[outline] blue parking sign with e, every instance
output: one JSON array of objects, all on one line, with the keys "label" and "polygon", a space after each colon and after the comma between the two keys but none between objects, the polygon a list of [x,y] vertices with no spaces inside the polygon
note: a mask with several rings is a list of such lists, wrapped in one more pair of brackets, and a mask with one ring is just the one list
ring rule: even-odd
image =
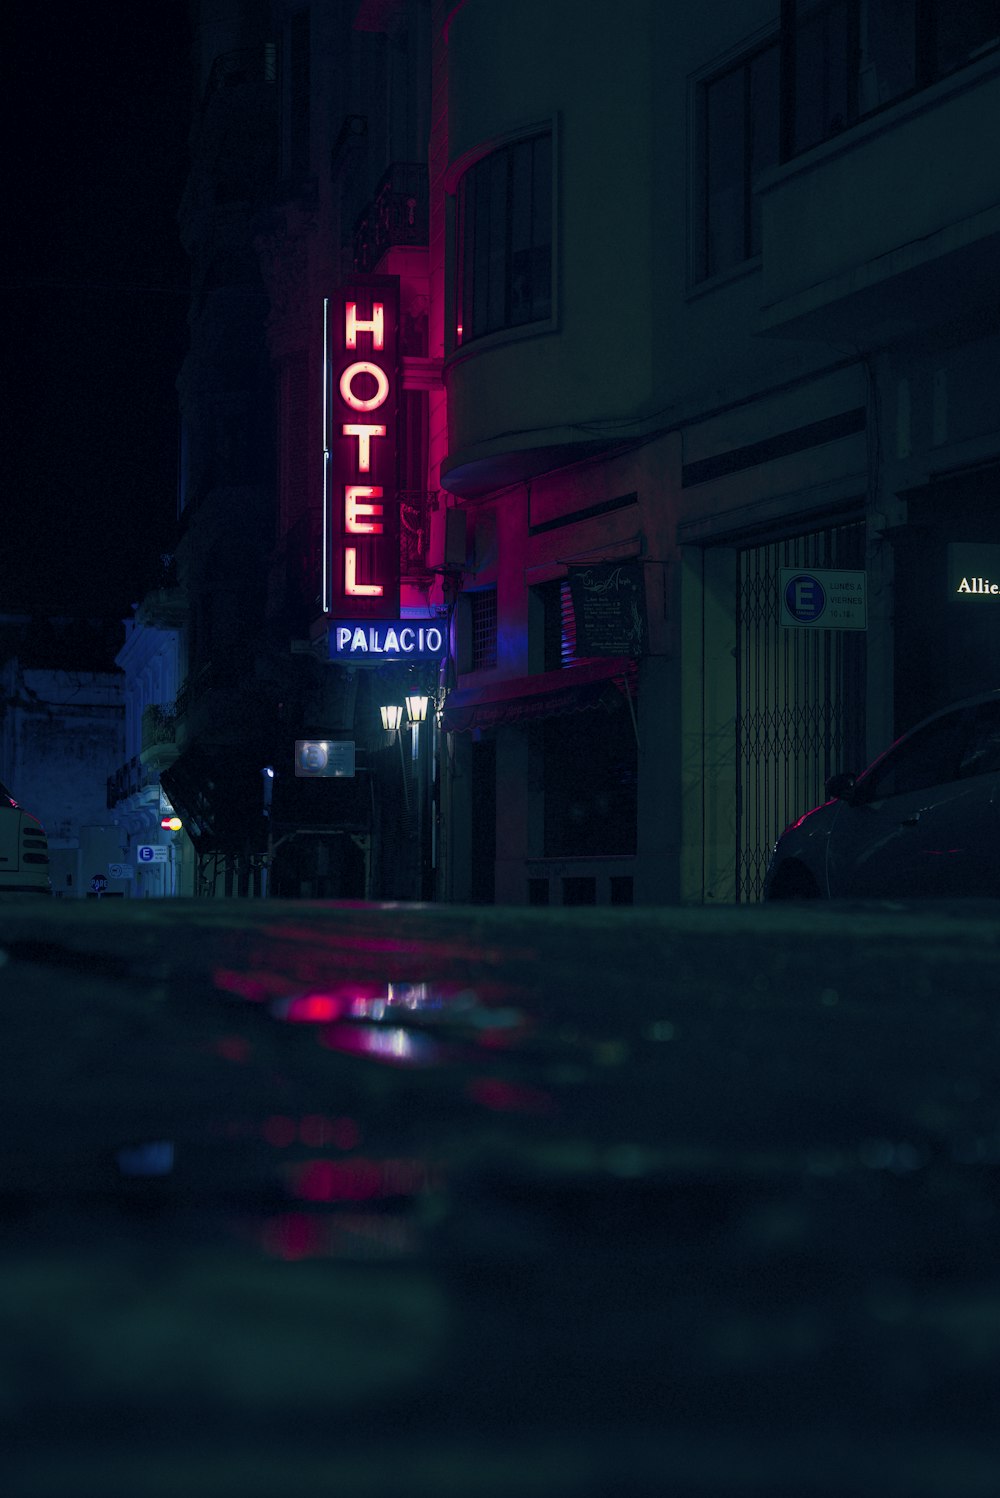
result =
[{"label": "blue parking sign with e", "polygon": [[144,863],[148,863],[153,861],[155,856],[154,847],[150,845],[140,845],[137,850],[138,860]]},{"label": "blue parking sign with e", "polygon": [[826,597],[824,589],[817,578],[809,574],[797,574],[788,580],[785,586],[785,606],[792,617],[803,622],[813,622],[821,616],[826,606]]}]

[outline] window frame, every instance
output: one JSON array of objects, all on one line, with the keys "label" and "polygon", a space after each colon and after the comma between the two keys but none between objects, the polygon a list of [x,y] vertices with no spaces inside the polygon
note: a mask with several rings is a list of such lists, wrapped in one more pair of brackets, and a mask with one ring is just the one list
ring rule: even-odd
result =
[{"label": "window frame", "polygon": [[495,583],[482,587],[468,590],[469,608],[469,640],[470,672],[496,670],[498,663],[499,624],[497,585]]},{"label": "window frame", "polygon": [[[445,307],[445,358],[450,361],[495,344],[554,330],[557,325],[558,265],[558,239],[557,224],[559,141],[558,120],[552,117],[525,126],[495,138],[460,156],[451,166],[446,176]],[[461,338],[456,335],[464,305],[459,278],[464,270],[464,247],[460,240],[462,229],[462,184],[476,168],[508,152],[508,188],[505,223],[504,320],[501,325],[478,334],[466,335],[464,328]],[[544,138],[549,139],[549,291],[547,312],[522,322],[509,322],[512,269],[510,248],[512,219],[509,185],[515,147]]]},{"label": "window frame", "polygon": [[840,126],[800,145],[800,123],[797,102],[799,72],[798,45],[799,0],[780,0],[781,72],[781,163],[786,163],[844,134],[849,130],[965,69],[1000,44],[1000,31],[958,62],[944,60],[939,23],[955,0],[910,0],[913,25],[912,85],[868,103],[863,98],[863,80],[878,58],[873,54],[863,0],[812,0],[807,22],[814,24],[831,16],[838,8],[845,13],[844,42],[849,62],[847,75],[846,116]]},{"label": "window frame", "polygon": [[[689,283],[692,292],[744,273],[760,264],[761,249],[752,244],[754,183],[757,176],[779,164],[781,151],[781,34],[776,24],[770,24],[692,76],[689,100],[690,132],[692,143],[692,162],[690,206],[691,221]],[[743,136],[741,230],[744,253],[740,258],[717,269],[710,267],[710,214],[708,109],[710,89],[736,73],[741,74]],[[753,165],[753,152],[751,68],[763,55],[774,49],[775,85],[773,106],[774,160],[756,170]]]}]

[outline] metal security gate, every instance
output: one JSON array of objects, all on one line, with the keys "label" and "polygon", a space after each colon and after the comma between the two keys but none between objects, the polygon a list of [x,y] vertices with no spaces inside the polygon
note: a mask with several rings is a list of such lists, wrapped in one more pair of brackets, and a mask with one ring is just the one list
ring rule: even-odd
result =
[{"label": "metal security gate", "polygon": [[825,779],[841,770],[862,768],[864,754],[866,638],[864,632],[782,627],[780,620],[779,568],[865,568],[865,522],[852,522],[738,550],[737,643],[737,901],[750,903],[761,898],[768,859],[776,837],[788,823],[823,799]]}]

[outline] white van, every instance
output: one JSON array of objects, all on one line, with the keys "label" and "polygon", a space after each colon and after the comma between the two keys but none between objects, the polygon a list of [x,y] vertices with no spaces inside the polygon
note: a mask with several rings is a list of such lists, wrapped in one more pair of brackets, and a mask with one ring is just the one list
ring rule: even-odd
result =
[{"label": "white van", "polygon": [[20,807],[5,786],[0,782],[0,895],[7,893],[34,893],[51,895],[48,845],[45,831],[38,819]]}]

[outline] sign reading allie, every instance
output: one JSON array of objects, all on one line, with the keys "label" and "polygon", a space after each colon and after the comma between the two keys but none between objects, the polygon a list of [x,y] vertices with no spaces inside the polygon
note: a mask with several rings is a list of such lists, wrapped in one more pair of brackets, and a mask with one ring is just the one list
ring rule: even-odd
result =
[{"label": "sign reading allie", "polygon": [[991,544],[951,543],[947,549],[948,590],[952,601],[972,600],[1000,602],[1000,546]]},{"label": "sign reading allie", "polygon": [[356,619],[393,618],[399,614],[400,581],[396,411],[398,399],[398,277],[363,277],[323,303],[323,491],[322,598],[324,611]]},{"label": "sign reading allie", "polygon": [[445,653],[447,637],[446,628],[430,620],[395,620],[362,624],[355,621],[336,621],[329,626],[330,657],[355,661],[385,657],[424,659],[437,659]]}]

